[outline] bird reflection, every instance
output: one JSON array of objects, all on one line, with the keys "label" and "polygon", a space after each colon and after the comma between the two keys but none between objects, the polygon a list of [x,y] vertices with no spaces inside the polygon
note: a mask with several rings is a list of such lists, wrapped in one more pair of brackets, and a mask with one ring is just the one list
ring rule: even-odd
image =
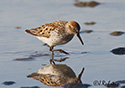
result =
[{"label": "bird reflection", "polygon": [[72,69],[68,66],[65,64],[57,64],[53,63],[55,64],[50,64],[45,66],[45,67],[39,69],[38,72],[33,73],[27,76],[28,77],[35,79],[41,82],[46,85],[51,86],[58,87],[62,87],[67,88],[66,85],[68,84],[77,83],[82,84],[81,79],[81,77],[84,71],[84,68],[82,68],[82,70],[78,76],[76,76],[76,75]]}]

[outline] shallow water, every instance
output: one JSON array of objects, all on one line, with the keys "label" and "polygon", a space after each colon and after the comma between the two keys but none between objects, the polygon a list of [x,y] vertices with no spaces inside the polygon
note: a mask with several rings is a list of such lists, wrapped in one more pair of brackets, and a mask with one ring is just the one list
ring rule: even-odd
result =
[{"label": "shallow water", "polygon": [[[121,31],[125,32],[124,20],[125,18],[125,0],[95,0],[103,4],[97,6],[93,8],[87,7],[83,8],[74,6],[75,1],[71,0],[66,1],[62,0],[5,0],[0,0],[0,57],[0,88],[4,88],[7,86],[1,83],[7,81],[12,81],[17,82],[14,84],[7,87],[10,88],[15,88],[37,86],[41,88],[51,88],[36,80],[27,78],[26,75],[31,73],[36,72],[42,67],[42,64],[49,64],[49,59],[51,58],[50,53],[47,46],[43,46],[43,43],[37,39],[33,36],[25,33],[24,31],[25,29],[37,27],[50,22],[58,20],[75,20],[79,22],[82,30],[94,30],[90,33],[81,33],[82,38],[85,44],[83,47],[77,37],[74,37],[72,41],[65,45],[55,47],[56,49],[60,48],[65,50],[71,54],[69,55],[64,55],[57,52],[55,58],[60,59],[58,58],[64,57],[68,57],[70,58],[63,62],[57,64],[66,64],[72,68],[77,76],[83,67],[86,67],[82,77],[82,82],[93,85],[91,88],[106,88],[103,86],[94,86],[93,83],[96,80],[105,80],[106,82],[110,81],[125,80],[125,69],[124,71],[125,63],[124,65],[125,59],[125,55],[115,55],[110,52],[112,49],[120,47],[125,47],[125,34],[118,36],[111,36],[110,33],[114,31]],[[32,60],[26,61],[15,61],[15,59],[23,58],[23,59],[31,56],[35,55]],[[84,23],[89,21],[93,21],[97,23],[94,25],[85,25]],[[21,27],[21,29],[16,29],[16,27]]]}]

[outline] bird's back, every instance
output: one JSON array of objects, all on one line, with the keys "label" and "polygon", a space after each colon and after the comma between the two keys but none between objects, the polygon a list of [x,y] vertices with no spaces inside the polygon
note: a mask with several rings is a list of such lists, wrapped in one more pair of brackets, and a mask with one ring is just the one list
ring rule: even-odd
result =
[{"label": "bird's back", "polygon": [[44,37],[49,38],[51,34],[49,33],[52,31],[56,30],[60,32],[64,32],[65,26],[67,22],[68,21],[57,21],[43,25],[39,27],[28,30],[25,30],[26,32],[39,37]]}]

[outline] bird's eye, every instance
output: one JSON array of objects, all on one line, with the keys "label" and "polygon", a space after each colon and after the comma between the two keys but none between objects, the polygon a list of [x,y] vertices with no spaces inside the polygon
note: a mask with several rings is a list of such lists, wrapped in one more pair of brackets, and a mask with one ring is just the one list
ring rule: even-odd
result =
[{"label": "bird's eye", "polygon": [[77,33],[78,33],[78,31],[75,27],[73,30]]}]

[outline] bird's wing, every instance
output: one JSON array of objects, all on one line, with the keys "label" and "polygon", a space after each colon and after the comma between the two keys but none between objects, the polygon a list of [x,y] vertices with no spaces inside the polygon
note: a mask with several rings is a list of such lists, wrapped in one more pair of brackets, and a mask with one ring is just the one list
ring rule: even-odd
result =
[{"label": "bird's wing", "polygon": [[65,27],[63,26],[68,22],[64,21],[57,21],[43,25],[39,27],[28,30],[25,30],[26,32],[36,36],[42,37],[46,37],[49,38],[50,36],[50,32],[56,29],[58,29],[56,30],[63,28],[61,27]]}]

